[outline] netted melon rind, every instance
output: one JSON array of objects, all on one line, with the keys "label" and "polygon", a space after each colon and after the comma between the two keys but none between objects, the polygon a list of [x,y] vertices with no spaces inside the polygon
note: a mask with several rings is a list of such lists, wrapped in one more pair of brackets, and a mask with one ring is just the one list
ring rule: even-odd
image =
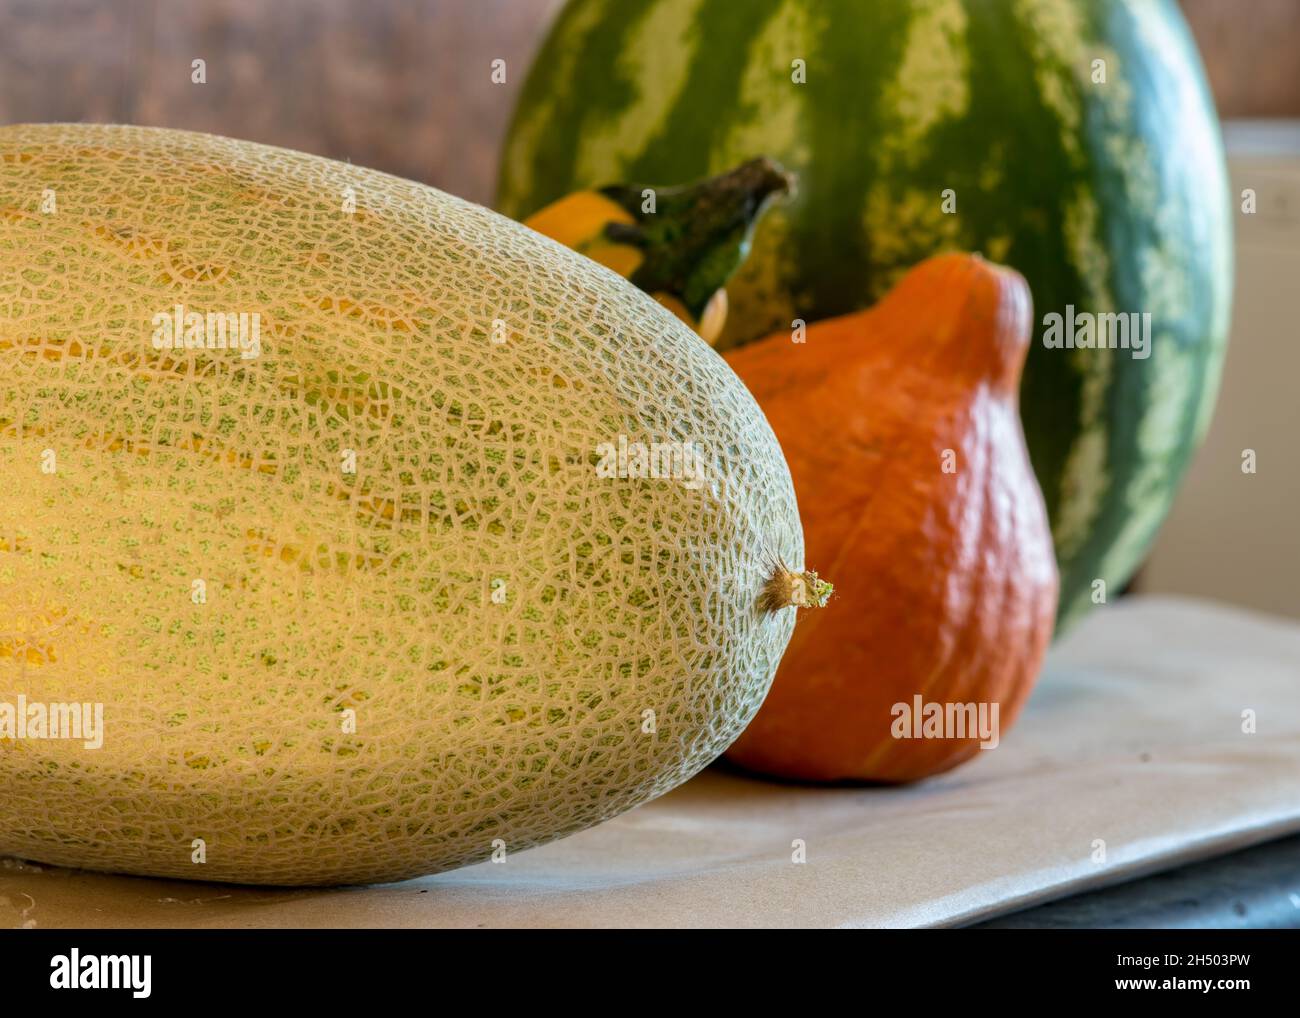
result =
[{"label": "netted melon rind", "polygon": [[[210,880],[295,884],[394,880],[487,859],[497,838],[509,853],[586,828],[674,787],[720,754],[759,707],[794,624],[793,609],[766,615],[755,608],[771,556],[802,563],[802,544],[789,472],[763,415],[729,367],[671,315],[616,276],[494,213],[412,182],[308,155],[187,132],[86,125],[0,127],[0,629],[0,702],[103,702],[105,743],[0,739],[0,853],[112,871]],[[262,356],[246,361],[233,351],[158,352],[149,344],[152,317],[175,306],[262,314]],[[597,477],[595,448],[625,433],[631,440],[693,442],[707,454],[709,482]],[[340,468],[347,449],[356,451],[355,476]],[[344,711],[355,711],[356,734],[343,732]],[[206,603],[192,603],[195,580],[206,585]],[[191,861],[200,838],[207,862]]]}]

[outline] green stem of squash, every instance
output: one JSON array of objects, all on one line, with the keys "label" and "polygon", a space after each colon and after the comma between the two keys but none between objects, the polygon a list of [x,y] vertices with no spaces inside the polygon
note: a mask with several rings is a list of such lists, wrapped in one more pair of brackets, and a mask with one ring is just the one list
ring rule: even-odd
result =
[{"label": "green stem of squash", "polygon": [[[644,253],[644,260],[629,280],[648,293],[666,292],[676,296],[698,321],[709,302],[747,258],[755,226],[774,199],[793,193],[794,177],[770,158],[760,156],[717,176],[675,187],[651,187],[636,184],[605,187],[599,192],[622,207],[635,218],[636,223],[611,223],[605,228],[609,240],[637,247]],[[646,189],[654,191],[655,212],[644,211]]]}]

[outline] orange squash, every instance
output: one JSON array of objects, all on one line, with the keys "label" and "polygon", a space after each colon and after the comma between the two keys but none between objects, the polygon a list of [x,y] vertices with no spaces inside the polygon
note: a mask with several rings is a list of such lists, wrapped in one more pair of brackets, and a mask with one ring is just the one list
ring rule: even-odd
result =
[{"label": "orange squash", "polygon": [[915,267],[879,304],[869,310],[813,324],[800,345],[786,332],[729,352],[726,358],[760,402],[787,455],[805,528],[807,556],[836,578],[836,592],[826,607],[801,619],[763,707],[727,756],[742,767],[783,777],[810,780],[909,781],[949,769],[1000,738],[1028,696],[1051,638],[1059,583],[1044,503],[1030,466],[1018,412],[1018,387],[1030,337],[1031,299],[1023,277],[971,254],[937,256]]}]

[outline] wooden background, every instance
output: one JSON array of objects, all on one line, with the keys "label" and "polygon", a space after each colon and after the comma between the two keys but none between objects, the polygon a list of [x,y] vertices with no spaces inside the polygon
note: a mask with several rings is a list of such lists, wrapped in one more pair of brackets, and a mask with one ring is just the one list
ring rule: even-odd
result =
[{"label": "wooden background", "polygon": [[[561,0],[0,0],[0,121],[114,121],[187,128],[251,139],[352,161],[423,181],[480,202],[490,202],[495,185],[497,149],[530,58]],[[1300,117],[1300,0],[1183,0],[1202,47],[1223,116]],[[207,84],[191,84],[191,60],[207,62]],[[490,82],[491,61],[506,59],[507,83]]]},{"label": "wooden background", "polygon": [[[0,122],[51,121],[123,122],[207,131],[302,150],[396,173],[487,204],[495,187],[497,149],[530,59],[561,0],[0,0]],[[507,60],[506,84],[491,83],[491,63],[497,57]],[[207,84],[191,83],[191,61],[205,59]]]}]

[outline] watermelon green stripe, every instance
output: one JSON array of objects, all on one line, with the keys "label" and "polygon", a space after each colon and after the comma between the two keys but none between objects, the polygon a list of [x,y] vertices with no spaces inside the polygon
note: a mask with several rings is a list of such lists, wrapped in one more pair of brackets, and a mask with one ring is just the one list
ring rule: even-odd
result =
[{"label": "watermelon green stripe", "polygon": [[[1163,519],[1190,455],[1203,436],[1219,381],[1229,321],[1232,270],[1226,197],[1228,187],[1219,137],[1205,113],[1214,109],[1195,52],[1186,24],[1178,16],[1152,17],[1146,5],[1109,4],[1102,8],[1107,22],[1096,27],[1110,40],[1127,89],[1129,122],[1119,125],[1130,138],[1153,138],[1175,123],[1185,127],[1155,161],[1137,144],[1130,144],[1123,173],[1115,172],[1101,201],[1151,210],[1145,217],[1110,217],[1107,246],[1135,257],[1117,265],[1112,279],[1118,306],[1138,306],[1153,313],[1154,337],[1151,370],[1117,371],[1116,384],[1108,389],[1107,419],[1119,423],[1111,429],[1110,462],[1127,462],[1078,556],[1083,562],[1098,561],[1097,576],[1126,576],[1143,555]],[[1096,119],[1087,124],[1094,147],[1116,133],[1113,126]]]},{"label": "watermelon green stripe", "polygon": [[694,30],[694,18],[704,0],[664,0],[646,8],[645,16],[630,29],[640,41],[640,46],[622,51],[616,65],[620,79],[629,83],[635,99],[619,109],[615,115],[598,124],[590,125],[580,139],[575,161],[578,175],[590,179],[612,181],[619,170],[619,153],[635,148],[644,148],[676,104],[686,85],[689,69],[696,64],[697,34]]},{"label": "watermelon green stripe", "polygon": [[[1062,619],[1073,619],[1090,605],[1094,579],[1105,580],[1112,597],[1141,561],[1209,419],[1223,356],[1231,293],[1229,202],[1217,125],[1195,48],[1173,0],[750,0],[744,4],[655,0],[634,3],[570,0],[541,50],[521,96],[503,162],[499,205],[520,217],[572,190],[624,180],[686,181],[722,171],[758,154],[768,154],[799,175],[799,195],[761,223],[749,262],[728,287],[732,308],[721,346],[747,342],[798,317],[814,320],[871,304],[911,265],[940,249],[967,248],[1020,269],[1031,283],[1039,321],[1046,312],[1151,312],[1153,356],[1142,361],[1123,350],[1054,350],[1035,342],[1026,370],[1020,402],[1031,456],[1047,502],[1062,573]],[[957,215],[944,215],[939,194],[947,187],[957,192]],[[795,58],[806,61],[806,84],[790,81]],[[1106,61],[1106,82],[1092,81],[1092,60]]]}]

